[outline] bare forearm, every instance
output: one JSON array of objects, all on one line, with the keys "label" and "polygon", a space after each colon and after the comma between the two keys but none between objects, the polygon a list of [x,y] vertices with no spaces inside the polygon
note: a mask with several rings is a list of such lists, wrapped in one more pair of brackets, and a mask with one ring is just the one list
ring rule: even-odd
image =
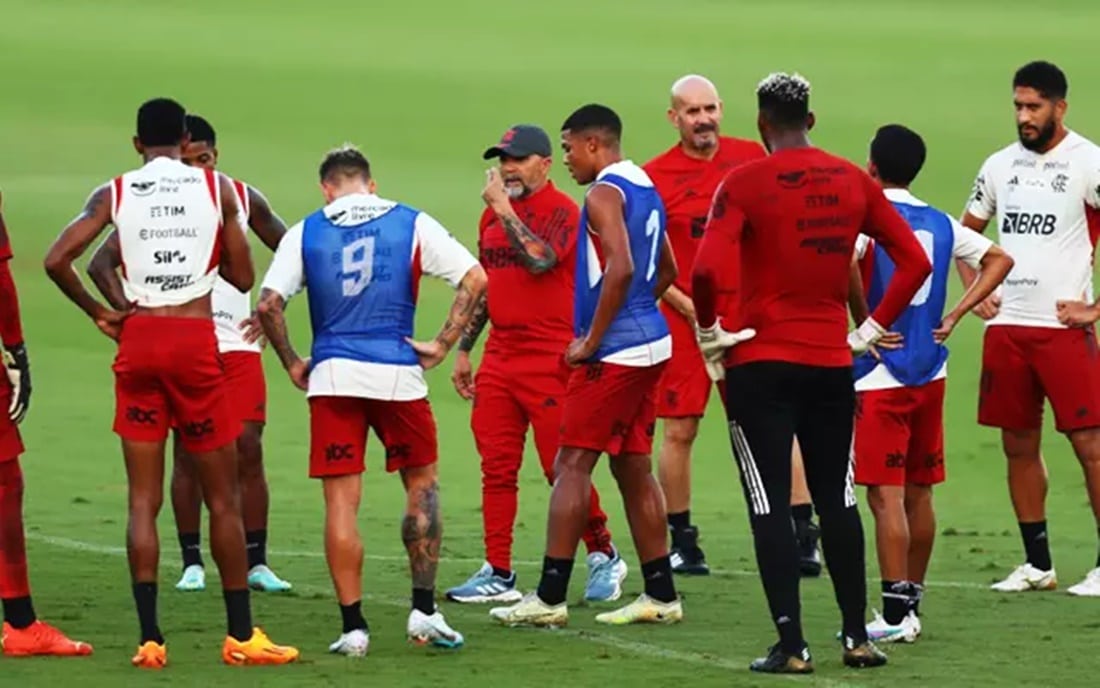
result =
[{"label": "bare forearm", "polygon": [[525,267],[531,272],[537,274],[547,271],[557,263],[556,253],[549,243],[534,234],[510,208],[504,209],[494,209],[505,229],[509,240]]},{"label": "bare forearm", "polygon": [[88,264],[87,272],[90,278],[100,293],[112,307],[118,310],[124,310],[129,307],[122,282],[117,270],[108,265],[96,261],[94,256],[92,262]]},{"label": "bare forearm", "polygon": [[978,271],[961,260],[956,260],[957,269],[964,288],[970,288],[978,277]]},{"label": "bare forearm", "polygon": [[853,263],[850,270],[849,291],[849,308],[854,322],[858,324],[863,323],[869,316],[869,308],[864,294],[862,278],[858,263]]},{"label": "bare forearm", "polygon": [[484,292],[484,273],[477,268],[480,278],[475,278],[468,274],[458,286],[448,317],[435,340],[448,350],[452,348],[470,324],[474,314]]},{"label": "bare forearm", "polygon": [[[988,260],[983,260],[982,268],[959,301],[950,313],[950,317],[957,321],[993,293],[1006,277],[1013,267],[1013,261],[1007,254],[1001,253]],[[969,270],[974,271],[970,266],[966,266]],[[960,266],[965,264],[960,262]]]},{"label": "bare forearm", "polygon": [[470,321],[464,329],[459,341],[459,351],[470,352],[475,345],[477,340],[487,324],[489,319],[488,315],[487,300],[487,296],[482,296],[477,303]]},{"label": "bare forearm", "polygon": [[73,268],[71,261],[64,261],[59,264],[47,266],[47,272],[56,285],[60,288],[62,292],[92,319],[96,319],[106,308],[92,296],[87,290],[78,274]]},{"label": "bare forearm", "polygon": [[289,339],[284,310],[286,301],[279,295],[266,289],[262,294],[258,308],[258,316],[265,336],[285,368],[289,368],[291,364],[300,359]]}]

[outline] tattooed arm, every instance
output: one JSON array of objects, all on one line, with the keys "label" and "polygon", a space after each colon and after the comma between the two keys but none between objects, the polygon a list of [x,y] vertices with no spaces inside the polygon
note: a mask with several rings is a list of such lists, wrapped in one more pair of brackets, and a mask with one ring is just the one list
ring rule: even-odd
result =
[{"label": "tattooed arm", "polygon": [[309,363],[297,354],[290,342],[285,317],[286,301],[304,286],[304,268],[301,255],[302,227],[300,223],[289,230],[281,241],[263,282],[257,310],[261,328],[294,384],[301,389],[307,389]]},{"label": "tattooed arm", "polygon": [[79,215],[65,228],[51,246],[44,261],[45,270],[65,295],[90,317],[104,333],[116,340],[119,335],[122,321],[128,313],[108,309],[89,293],[79,275],[73,268],[74,261],[82,255],[111,221],[111,193],[109,185],[104,184],[93,191]]},{"label": "tattooed arm", "polygon": [[482,195],[489,208],[493,211],[505,229],[508,238],[525,268],[533,274],[539,274],[547,271],[556,265],[558,258],[550,243],[534,234],[516,214],[513,209],[498,170],[492,167],[487,173],[487,183]]},{"label": "tattooed arm", "polygon": [[422,367],[426,370],[436,366],[443,360],[469,326],[476,310],[486,290],[487,276],[477,259],[442,226],[435,219],[422,212],[415,218],[421,269],[424,274],[445,280],[456,289],[455,297],[444,325],[434,339],[428,342],[408,340],[418,355]]},{"label": "tattooed arm", "polygon": [[487,303],[488,299],[487,293],[478,301],[473,314],[459,341],[459,351],[456,356],[455,365],[452,375],[452,381],[459,395],[466,400],[472,400],[474,396],[473,372],[469,354],[488,321]]}]

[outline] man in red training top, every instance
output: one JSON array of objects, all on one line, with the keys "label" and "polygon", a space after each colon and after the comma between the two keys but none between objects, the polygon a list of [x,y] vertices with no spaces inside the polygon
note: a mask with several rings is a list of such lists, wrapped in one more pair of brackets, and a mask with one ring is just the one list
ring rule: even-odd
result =
[{"label": "man in red training top", "polygon": [[[499,158],[499,169],[490,170],[482,198],[487,203],[479,224],[479,259],[489,278],[489,286],[459,344],[452,380],[460,396],[473,401],[471,424],[481,461],[483,534],[486,554],[485,564],[465,582],[447,591],[448,600],[467,603],[514,602],[522,599],[511,561],[514,525],[518,506],[518,477],[529,425],[544,474],[552,485],[564,397],[571,370],[561,353],[573,339],[573,296],[579,209],[576,203],[549,180],[553,148],[546,132],[537,126],[521,124],[507,129],[498,144],[484,151],[484,159]],[[584,597],[590,601],[611,601],[620,598],[627,567],[613,545],[594,485],[591,490],[588,521],[584,536],[589,574]],[[492,324],[479,370],[474,378],[469,354],[483,329]]]},{"label": "man in red training top", "polygon": [[22,330],[17,290],[10,267],[12,252],[9,237],[0,210],[0,339],[3,343],[6,378],[0,380],[0,599],[3,609],[2,643],[4,656],[46,655],[63,656],[90,655],[93,648],[87,643],[69,640],[61,631],[37,619],[31,600],[22,513],[24,484],[19,458],[25,449],[18,428],[28,409],[31,390],[29,363]]},{"label": "man in red training top", "polygon": [[[809,109],[810,84],[798,75],[772,74],[757,87],[759,131],[771,155],[733,171],[718,189],[693,271],[693,294],[703,355],[712,362],[726,354],[727,412],[732,443],[750,513],[758,566],[780,641],[749,668],[768,673],[810,673],[814,667],[801,629],[798,552],[790,511],[792,439],[799,438],[808,485],[821,521],[824,550],[843,620],[843,661],[850,667],[871,667],[886,664],[886,657],[869,641],[864,621],[866,594],[864,541],[850,464],[854,403],[852,353],[865,351],[902,312],[932,269],[915,235],[868,174],[851,163],[812,146],[807,135],[815,120]],[[849,267],[855,241],[860,232],[876,239],[898,268],[875,312],[854,333],[848,334]],[[718,322],[715,303],[722,283],[739,280],[739,300]],[[732,252],[740,258],[732,265],[722,258]]]}]

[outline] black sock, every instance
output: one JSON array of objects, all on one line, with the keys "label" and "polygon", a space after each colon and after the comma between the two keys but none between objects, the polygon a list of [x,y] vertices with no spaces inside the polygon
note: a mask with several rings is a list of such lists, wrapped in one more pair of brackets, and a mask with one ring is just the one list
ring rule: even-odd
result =
[{"label": "black sock", "polygon": [[505,580],[509,580],[513,577],[513,572],[508,570],[501,569],[493,566],[493,574],[496,576]]},{"label": "black sock", "polygon": [[1047,572],[1052,568],[1046,520],[1032,523],[1020,522],[1019,527],[1024,544],[1027,562],[1036,568]]},{"label": "black sock", "polygon": [[677,597],[674,585],[669,555],[661,557],[642,564],[641,569],[644,582],[644,590],[646,595],[658,601],[666,603],[674,601]]},{"label": "black sock", "polygon": [[181,533],[178,534],[179,545],[180,544],[184,568],[194,565],[203,566],[203,562],[200,545],[200,534],[196,532],[194,533]]},{"label": "black sock", "polygon": [[911,583],[910,610],[918,616],[921,614],[919,608],[923,595],[924,589],[923,585],[916,583]]},{"label": "black sock", "polygon": [[266,529],[246,531],[246,547],[248,558],[248,565],[250,569],[257,566],[266,565],[266,555],[267,533]]},{"label": "black sock", "polygon": [[361,612],[361,600],[359,600],[347,605],[340,605],[340,607],[343,623],[343,633],[348,633],[355,630],[369,631],[368,625]]},{"label": "black sock", "polygon": [[668,524],[671,530],[678,531],[691,527],[690,510],[684,510],[686,511],[675,513],[668,513],[667,518]]},{"label": "black sock", "polygon": [[30,596],[15,598],[4,598],[2,601],[4,620],[14,628],[19,629],[27,628],[36,621],[36,617]]},{"label": "black sock", "polygon": [[882,580],[881,585],[883,604],[883,615],[887,623],[895,626],[901,623],[910,610],[911,586],[907,581],[898,581]]},{"label": "black sock", "polygon": [[570,578],[574,563],[573,559],[557,559],[549,557],[545,557],[539,585],[537,591],[538,597],[545,603],[549,605],[558,605],[565,602]]},{"label": "black sock", "polygon": [[812,504],[808,503],[806,504],[800,504],[792,505],[791,509],[793,518],[796,523],[808,523],[812,521],[813,513],[813,508]]},{"label": "black sock", "polygon": [[140,644],[151,641],[161,644],[165,642],[157,624],[157,583],[134,583],[132,587],[133,595],[136,604],[141,633]]},{"label": "black sock", "polygon": [[248,588],[238,590],[223,590],[223,595],[226,607],[228,632],[230,636],[241,642],[247,642],[252,636],[252,620],[250,606],[250,596]]},{"label": "black sock", "polygon": [[412,590],[412,607],[417,610],[429,616],[435,613],[436,607],[434,600],[434,589],[414,588]]}]

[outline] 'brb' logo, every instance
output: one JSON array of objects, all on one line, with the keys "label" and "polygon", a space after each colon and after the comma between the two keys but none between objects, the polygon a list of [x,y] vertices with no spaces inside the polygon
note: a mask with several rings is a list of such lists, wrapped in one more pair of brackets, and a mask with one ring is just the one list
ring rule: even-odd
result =
[{"label": "'brb' logo", "polygon": [[1034,214],[1013,212],[1004,214],[1001,230],[1003,234],[1022,234],[1049,235],[1054,232],[1057,219],[1057,215],[1038,213]]}]

